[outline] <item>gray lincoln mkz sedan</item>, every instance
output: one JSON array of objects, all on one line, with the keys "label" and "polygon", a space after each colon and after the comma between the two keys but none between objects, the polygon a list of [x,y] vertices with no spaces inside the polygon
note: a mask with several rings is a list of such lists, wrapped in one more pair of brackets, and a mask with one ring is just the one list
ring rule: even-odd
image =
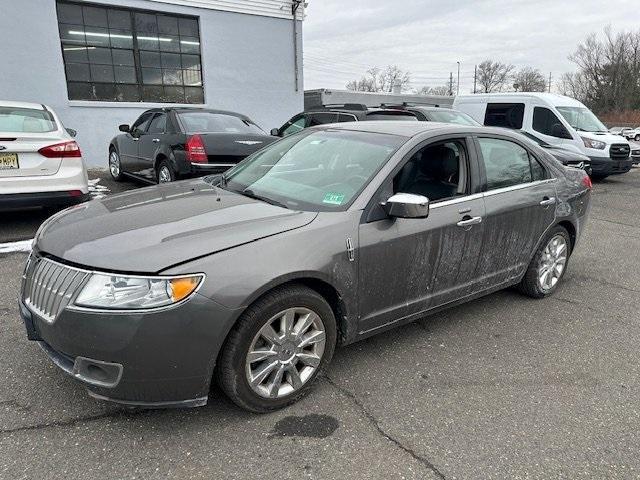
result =
[{"label": "gray lincoln mkz sedan", "polygon": [[583,170],[564,167],[546,152],[510,131],[433,123],[377,121],[320,126],[292,135],[258,151],[225,174],[140,189],[67,209],[46,221],[38,233],[24,273],[20,303],[29,338],[36,341],[59,367],[86,385],[91,396],[133,406],[198,406],[206,403],[213,377],[236,404],[251,411],[264,412],[280,408],[300,398],[331,359],[336,345],[349,343],[514,284],[525,294],[540,298],[556,290],[587,218],[591,183]]}]

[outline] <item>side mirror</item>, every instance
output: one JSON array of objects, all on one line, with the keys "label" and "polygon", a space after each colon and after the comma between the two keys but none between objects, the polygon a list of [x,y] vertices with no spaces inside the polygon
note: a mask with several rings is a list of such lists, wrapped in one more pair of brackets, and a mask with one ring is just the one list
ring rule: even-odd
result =
[{"label": "side mirror", "polygon": [[271,128],[270,134],[273,136],[279,136],[279,129],[277,128],[273,128],[272,130]]},{"label": "side mirror", "polygon": [[72,137],[76,137],[77,135],[77,131],[73,129],[70,128],[66,128],[67,133]]},{"label": "side mirror", "polygon": [[129,133],[130,131],[130,126],[127,124],[123,124],[119,125],[119,131],[126,133]]},{"label": "side mirror", "polygon": [[383,205],[384,210],[390,217],[405,218],[426,218],[429,214],[429,200],[426,196],[404,193],[397,193],[388,199]]}]

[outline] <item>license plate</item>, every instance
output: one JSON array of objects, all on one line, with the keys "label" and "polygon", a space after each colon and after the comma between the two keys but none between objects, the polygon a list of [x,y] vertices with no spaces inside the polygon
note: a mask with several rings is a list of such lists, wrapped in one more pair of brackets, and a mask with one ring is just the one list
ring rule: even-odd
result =
[{"label": "license plate", "polygon": [[18,155],[14,153],[0,153],[0,170],[6,170],[17,169],[19,168]]}]

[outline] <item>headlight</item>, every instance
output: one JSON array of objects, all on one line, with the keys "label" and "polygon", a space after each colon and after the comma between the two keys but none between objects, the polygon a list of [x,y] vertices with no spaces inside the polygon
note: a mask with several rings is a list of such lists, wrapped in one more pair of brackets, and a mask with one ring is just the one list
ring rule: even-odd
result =
[{"label": "headlight", "polygon": [[123,310],[130,310],[151,309],[164,307],[181,302],[194,293],[204,278],[204,275],[182,276],[173,278],[169,277],[159,277],[125,276],[93,273],[86,283],[75,300],[74,304],[83,307],[100,309]]},{"label": "headlight", "polygon": [[591,139],[585,137],[581,137],[582,140],[585,146],[585,147],[595,149],[601,150],[605,149],[606,145],[606,143],[604,142]]}]

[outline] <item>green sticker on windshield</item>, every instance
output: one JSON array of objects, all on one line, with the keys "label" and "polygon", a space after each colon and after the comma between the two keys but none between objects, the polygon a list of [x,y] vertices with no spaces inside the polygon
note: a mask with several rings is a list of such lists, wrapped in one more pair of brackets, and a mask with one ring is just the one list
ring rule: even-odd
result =
[{"label": "green sticker on windshield", "polygon": [[326,193],[323,200],[323,203],[331,204],[336,205],[340,205],[343,203],[345,195],[344,194],[332,193]]}]

